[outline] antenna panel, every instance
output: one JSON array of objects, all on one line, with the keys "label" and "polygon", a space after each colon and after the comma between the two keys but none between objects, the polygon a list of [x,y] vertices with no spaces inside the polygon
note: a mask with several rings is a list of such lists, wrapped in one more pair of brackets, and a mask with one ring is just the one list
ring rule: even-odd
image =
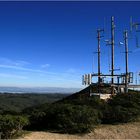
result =
[{"label": "antenna panel", "polygon": [[133,72],[129,72],[128,82],[131,83],[133,83],[133,74],[134,76]]},{"label": "antenna panel", "polygon": [[88,84],[89,86],[92,82],[92,74],[88,74]]},{"label": "antenna panel", "polygon": [[84,75],[82,75],[82,85],[86,84],[85,83],[84,79]]},{"label": "antenna panel", "polygon": [[85,74],[85,85],[88,85],[88,76],[89,75]]},{"label": "antenna panel", "polygon": [[125,82],[125,77],[121,77],[121,83],[124,84]]}]

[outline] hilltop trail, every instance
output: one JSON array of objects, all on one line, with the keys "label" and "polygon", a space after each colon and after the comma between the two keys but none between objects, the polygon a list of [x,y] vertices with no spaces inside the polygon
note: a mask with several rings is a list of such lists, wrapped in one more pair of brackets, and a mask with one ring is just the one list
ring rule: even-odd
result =
[{"label": "hilltop trail", "polygon": [[140,122],[135,122],[133,123],[124,124],[114,125],[101,125],[96,128],[93,132],[87,134],[81,135],[77,135],[63,134],[47,132],[31,132],[31,133],[21,137],[20,140],[24,140],[26,139],[30,140],[41,139],[49,140],[62,139],[66,139],[64,140],[71,139],[84,139],[82,140],[89,139],[140,139]]}]

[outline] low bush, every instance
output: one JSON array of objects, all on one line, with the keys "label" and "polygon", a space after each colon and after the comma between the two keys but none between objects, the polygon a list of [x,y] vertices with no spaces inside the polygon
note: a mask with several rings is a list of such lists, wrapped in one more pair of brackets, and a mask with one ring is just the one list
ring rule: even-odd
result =
[{"label": "low bush", "polygon": [[18,133],[18,132],[22,130],[23,126],[27,125],[29,123],[27,118],[22,116],[5,115],[4,115],[0,115],[0,126],[1,138],[8,139],[12,137],[14,135]]},{"label": "low bush", "polygon": [[30,118],[31,122],[30,128],[34,128],[45,129],[57,130],[61,132],[72,133],[81,133],[88,132],[94,127],[101,122],[100,117],[101,119],[101,113],[95,109],[92,109],[91,107],[84,105],[80,105],[62,104],[54,104],[50,106],[49,109],[43,112],[37,112],[31,115]]},{"label": "low bush", "polygon": [[48,105],[45,105],[45,104],[40,107],[35,108],[30,110],[29,108],[28,112],[30,112],[29,120],[30,118],[30,124],[29,126],[25,128],[31,129],[42,130],[46,129],[55,130],[62,132],[69,133],[81,133],[88,132],[92,129],[98,124],[103,123],[110,124],[121,123],[125,123],[136,120],[136,119],[140,117],[140,93],[136,92],[137,93],[119,94],[118,94],[107,101],[102,100],[92,97],[84,99],[79,99],[63,100],[63,102],[59,102]]},{"label": "low bush", "polygon": [[25,125],[25,129],[30,130],[42,130],[47,129],[47,126],[45,122],[46,120],[46,113],[42,111],[38,110],[33,110],[30,115],[29,118],[30,124],[26,126]]},{"label": "low bush", "polygon": [[88,132],[96,125],[100,123],[100,115],[101,115],[97,110],[93,109],[90,107],[83,105],[84,106],[78,105],[73,105],[65,104],[58,105],[53,106],[49,111],[48,111],[46,116],[49,121],[47,121],[48,127],[51,128],[61,130],[64,132],[71,133],[77,133]]},{"label": "low bush", "polygon": [[140,113],[140,94],[138,93],[130,93],[128,94],[119,94],[115,96],[111,99],[108,101],[108,105],[106,107],[103,112],[103,120],[102,118],[103,123],[126,123],[131,121],[135,121],[138,117],[139,119]]}]

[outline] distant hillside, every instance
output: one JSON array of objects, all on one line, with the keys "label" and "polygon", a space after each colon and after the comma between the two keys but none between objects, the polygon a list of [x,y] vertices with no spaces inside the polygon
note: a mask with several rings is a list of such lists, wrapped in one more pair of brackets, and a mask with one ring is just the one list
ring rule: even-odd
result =
[{"label": "distant hillside", "polygon": [[[98,89],[99,89],[97,84],[93,84],[75,93],[70,95],[71,96],[68,96],[57,102],[62,102],[67,101],[65,102],[77,99],[82,99],[89,98],[90,97],[90,93],[98,93]],[[101,85],[100,88],[100,93],[104,93],[102,94],[107,93],[111,93],[111,88],[109,84],[105,84],[105,83]]]},{"label": "distant hillside", "polygon": [[46,103],[51,103],[61,99],[69,95],[71,94],[60,94],[56,93],[52,94],[54,93],[48,94],[27,94],[29,93],[21,94],[17,94],[11,93],[13,94],[7,93],[0,93],[0,113],[7,111],[18,112],[19,112],[26,108],[33,106],[40,105]]}]

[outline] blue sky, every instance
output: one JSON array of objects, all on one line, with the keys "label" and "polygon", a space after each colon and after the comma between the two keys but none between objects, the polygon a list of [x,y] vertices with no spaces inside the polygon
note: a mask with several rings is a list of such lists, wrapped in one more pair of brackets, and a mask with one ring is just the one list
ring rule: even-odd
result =
[{"label": "blue sky", "polygon": [[[104,40],[110,38],[110,17],[115,16],[115,23],[116,27],[115,32],[115,39],[116,43],[115,50],[115,68],[121,68],[120,72],[124,72],[124,46],[118,46],[119,41],[123,41],[123,29],[129,29],[129,22],[130,16],[133,16],[134,21],[140,22],[140,2],[90,2],[70,2],[0,2],[0,86],[44,87],[82,87],[81,76],[86,73],[97,72],[97,61],[96,54],[93,54],[97,49],[96,28],[105,27],[105,32],[101,44],[101,61],[102,73],[107,73],[109,64],[108,59],[108,55],[110,47],[105,45]],[[139,48],[136,48],[134,36],[129,39],[129,50],[134,52],[129,55],[129,71],[133,71],[136,72],[140,70],[139,52]]]}]

